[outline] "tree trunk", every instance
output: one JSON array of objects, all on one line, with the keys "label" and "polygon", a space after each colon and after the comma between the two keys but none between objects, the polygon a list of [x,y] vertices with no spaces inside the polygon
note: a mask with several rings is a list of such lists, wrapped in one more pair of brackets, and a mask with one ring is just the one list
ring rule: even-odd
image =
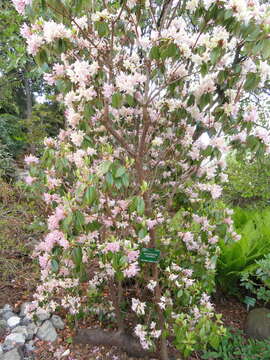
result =
[{"label": "tree trunk", "polygon": [[28,78],[23,73],[23,79],[25,91],[26,99],[26,117],[28,120],[31,119],[32,115],[32,106],[33,108],[32,99],[32,92],[30,82]]}]

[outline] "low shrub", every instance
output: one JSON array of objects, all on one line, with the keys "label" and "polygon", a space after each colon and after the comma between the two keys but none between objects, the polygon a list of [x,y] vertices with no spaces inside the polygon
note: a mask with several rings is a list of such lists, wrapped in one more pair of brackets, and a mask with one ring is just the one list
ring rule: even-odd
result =
[{"label": "low shrub", "polygon": [[228,334],[222,337],[218,350],[205,352],[202,356],[202,359],[206,359],[211,360],[215,359],[226,360],[269,360],[270,356],[270,341],[261,341],[250,339],[247,340],[240,331],[235,334],[229,331]]}]

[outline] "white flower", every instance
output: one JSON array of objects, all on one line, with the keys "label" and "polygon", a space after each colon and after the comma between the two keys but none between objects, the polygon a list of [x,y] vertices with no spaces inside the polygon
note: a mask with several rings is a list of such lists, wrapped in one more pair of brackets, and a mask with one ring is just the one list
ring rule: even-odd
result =
[{"label": "white flower", "polygon": [[149,285],[148,283],[147,288],[153,292],[157,284],[157,282],[153,280],[150,280]]},{"label": "white flower", "polygon": [[145,310],[146,304],[142,302],[141,303],[138,299],[132,298],[132,310],[138,315],[143,315],[145,314]]}]

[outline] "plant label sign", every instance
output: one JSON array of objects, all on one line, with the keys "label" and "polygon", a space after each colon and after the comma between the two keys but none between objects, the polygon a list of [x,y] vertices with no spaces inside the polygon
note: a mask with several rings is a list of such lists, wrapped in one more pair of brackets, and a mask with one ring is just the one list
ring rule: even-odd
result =
[{"label": "plant label sign", "polygon": [[151,248],[143,248],[141,251],[140,256],[139,258],[141,262],[145,262],[156,263],[159,261],[160,255],[160,250],[158,250]]}]

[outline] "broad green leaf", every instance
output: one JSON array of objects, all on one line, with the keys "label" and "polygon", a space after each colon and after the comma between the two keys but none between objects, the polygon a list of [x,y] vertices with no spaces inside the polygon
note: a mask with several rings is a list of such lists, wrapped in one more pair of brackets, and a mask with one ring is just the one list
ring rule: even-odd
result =
[{"label": "broad green leaf", "polygon": [[122,105],[122,95],[120,93],[116,93],[112,95],[112,106],[115,108],[120,108]]},{"label": "broad green leaf", "polygon": [[150,51],[150,58],[154,60],[158,60],[160,57],[160,48],[157,46],[153,46]]},{"label": "broad green leaf", "polygon": [[110,160],[105,160],[105,161],[101,163],[98,169],[98,175],[100,176],[105,174],[110,170],[112,163]]},{"label": "broad green leaf", "polygon": [[115,177],[117,178],[121,177],[125,174],[126,170],[126,168],[122,166],[120,167],[116,170]]},{"label": "broad green leaf", "polygon": [[97,192],[95,187],[93,186],[91,186],[87,188],[85,194],[84,199],[87,205],[91,206],[97,199]]},{"label": "broad green leaf", "polygon": [[258,85],[261,79],[260,78],[259,74],[255,73],[248,73],[246,79],[244,86],[244,88],[247,92],[248,91],[255,89]]},{"label": "broad green leaf", "polygon": [[59,264],[57,260],[56,259],[52,259],[51,262],[51,269],[53,273],[58,273],[59,269]]},{"label": "broad green leaf", "polygon": [[139,215],[143,215],[145,208],[145,204],[143,198],[138,196],[136,199],[136,208]]}]

